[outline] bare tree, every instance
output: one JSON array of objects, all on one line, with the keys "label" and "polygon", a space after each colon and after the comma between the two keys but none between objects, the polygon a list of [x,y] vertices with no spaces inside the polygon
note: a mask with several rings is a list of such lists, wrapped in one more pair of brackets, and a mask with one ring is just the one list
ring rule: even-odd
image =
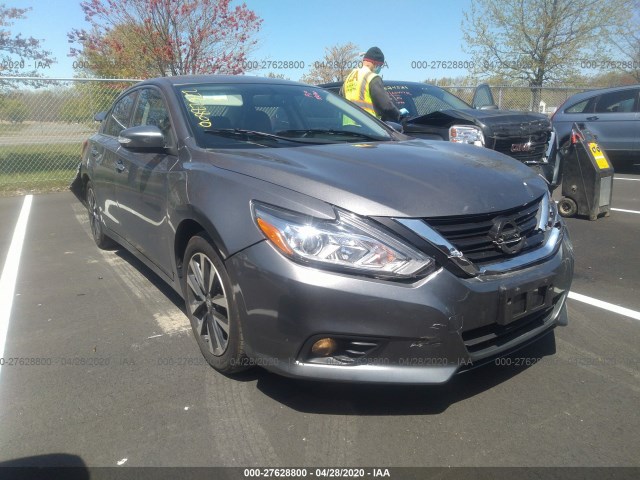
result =
[{"label": "bare tree", "polygon": [[600,63],[607,55],[610,36],[627,22],[629,0],[506,0],[473,0],[471,9],[464,13],[462,24],[465,42],[474,57],[475,68],[474,73],[480,76],[499,75],[532,88],[532,107],[537,107],[540,97],[540,89],[546,82],[560,82],[576,75],[586,58]]},{"label": "bare tree", "polygon": [[309,72],[301,77],[301,81],[305,83],[316,84],[335,82],[343,82],[353,68],[357,68],[361,64],[361,60],[357,46],[350,42],[342,45],[338,44],[330,47],[325,47],[325,55],[322,59],[315,62]]},{"label": "bare tree", "polygon": [[0,3],[0,75],[6,76],[11,75],[38,76],[56,60],[51,57],[51,52],[42,49],[41,41],[32,37],[25,38],[20,34],[14,35],[8,29],[17,20],[25,19],[30,8],[8,8]]},{"label": "bare tree", "polygon": [[424,80],[424,83],[430,84],[438,86],[464,86],[473,87],[478,85],[478,79],[472,76],[465,76],[449,77],[445,76],[437,78],[428,78]]},{"label": "bare tree", "polygon": [[[616,60],[609,62],[609,66],[617,70],[628,74],[635,79],[636,82],[640,83],[640,0],[633,0],[630,5],[631,7],[628,18],[628,25],[624,25],[612,36],[613,50]],[[606,62],[601,66],[607,67]]]},{"label": "bare tree", "polygon": [[269,72],[264,76],[267,78],[275,79],[290,80],[290,78],[281,73]]}]

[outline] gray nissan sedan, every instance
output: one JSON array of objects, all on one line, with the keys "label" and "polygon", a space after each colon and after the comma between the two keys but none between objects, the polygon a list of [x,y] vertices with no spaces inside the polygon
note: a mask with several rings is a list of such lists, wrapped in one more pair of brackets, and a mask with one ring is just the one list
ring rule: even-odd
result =
[{"label": "gray nissan sedan", "polygon": [[197,343],[209,364],[226,375],[257,365],[291,377],[358,382],[429,384],[447,382],[454,374],[516,350],[567,323],[566,300],[573,274],[573,252],[568,233],[543,179],[521,163],[495,151],[445,142],[410,139],[327,90],[295,82],[242,76],[187,76],[146,80],[123,92],[102,119],[101,129],[86,142],[76,184],[88,209],[93,239],[103,249],[118,244],[133,253],[183,297]]}]

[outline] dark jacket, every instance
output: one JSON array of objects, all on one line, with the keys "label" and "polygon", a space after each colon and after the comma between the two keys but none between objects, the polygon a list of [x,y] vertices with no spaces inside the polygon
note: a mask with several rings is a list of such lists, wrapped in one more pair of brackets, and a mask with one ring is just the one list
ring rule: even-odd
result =
[{"label": "dark jacket", "polygon": [[398,122],[400,118],[400,113],[397,107],[393,103],[389,95],[384,88],[383,82],[380,76],[376,76],[369,84],[370,92],[375,111],[380,116],[383,121],[389,121]]}]

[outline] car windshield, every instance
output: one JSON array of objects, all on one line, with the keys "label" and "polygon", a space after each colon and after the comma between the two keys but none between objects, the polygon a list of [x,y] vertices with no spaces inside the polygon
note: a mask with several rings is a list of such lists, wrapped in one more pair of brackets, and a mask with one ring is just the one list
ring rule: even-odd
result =
[{"label": "car windshield", "polygon": [[422,85],[393,84],[385,85],[385,89],[390,95],[395,104],[399,108],[404,108],[408,110],[410,117],[416,117],[430,114],[434,112],[451,109],[468,109],[472,107],[454,95],[438,87],[426,84]]},{"label": "car windshield", "polygon": [[298,85],[266,84],[198,84],[176,87],[178,97],[182,101],[187,118],[199,146],[203,148],[290,147],[318,144],[394,140],[388,130],[378,121],[360,109],[353,106],[340,97],[317,87]]}]

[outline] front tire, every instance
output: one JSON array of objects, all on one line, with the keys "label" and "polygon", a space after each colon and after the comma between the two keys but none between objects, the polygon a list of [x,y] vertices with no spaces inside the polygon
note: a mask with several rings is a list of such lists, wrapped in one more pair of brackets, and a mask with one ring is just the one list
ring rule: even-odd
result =
[{"label": "front tire", "polygon": [[213,368],[224,374],[231,374],[246,370],[246,359],[238,310],[233,298],[233,293],[230,280],[222,261],[206,235],[202,233],[191,238],[184,253],[182,285],[186,304],[186,311],[191,323],[194,335],[203,356]]}]

